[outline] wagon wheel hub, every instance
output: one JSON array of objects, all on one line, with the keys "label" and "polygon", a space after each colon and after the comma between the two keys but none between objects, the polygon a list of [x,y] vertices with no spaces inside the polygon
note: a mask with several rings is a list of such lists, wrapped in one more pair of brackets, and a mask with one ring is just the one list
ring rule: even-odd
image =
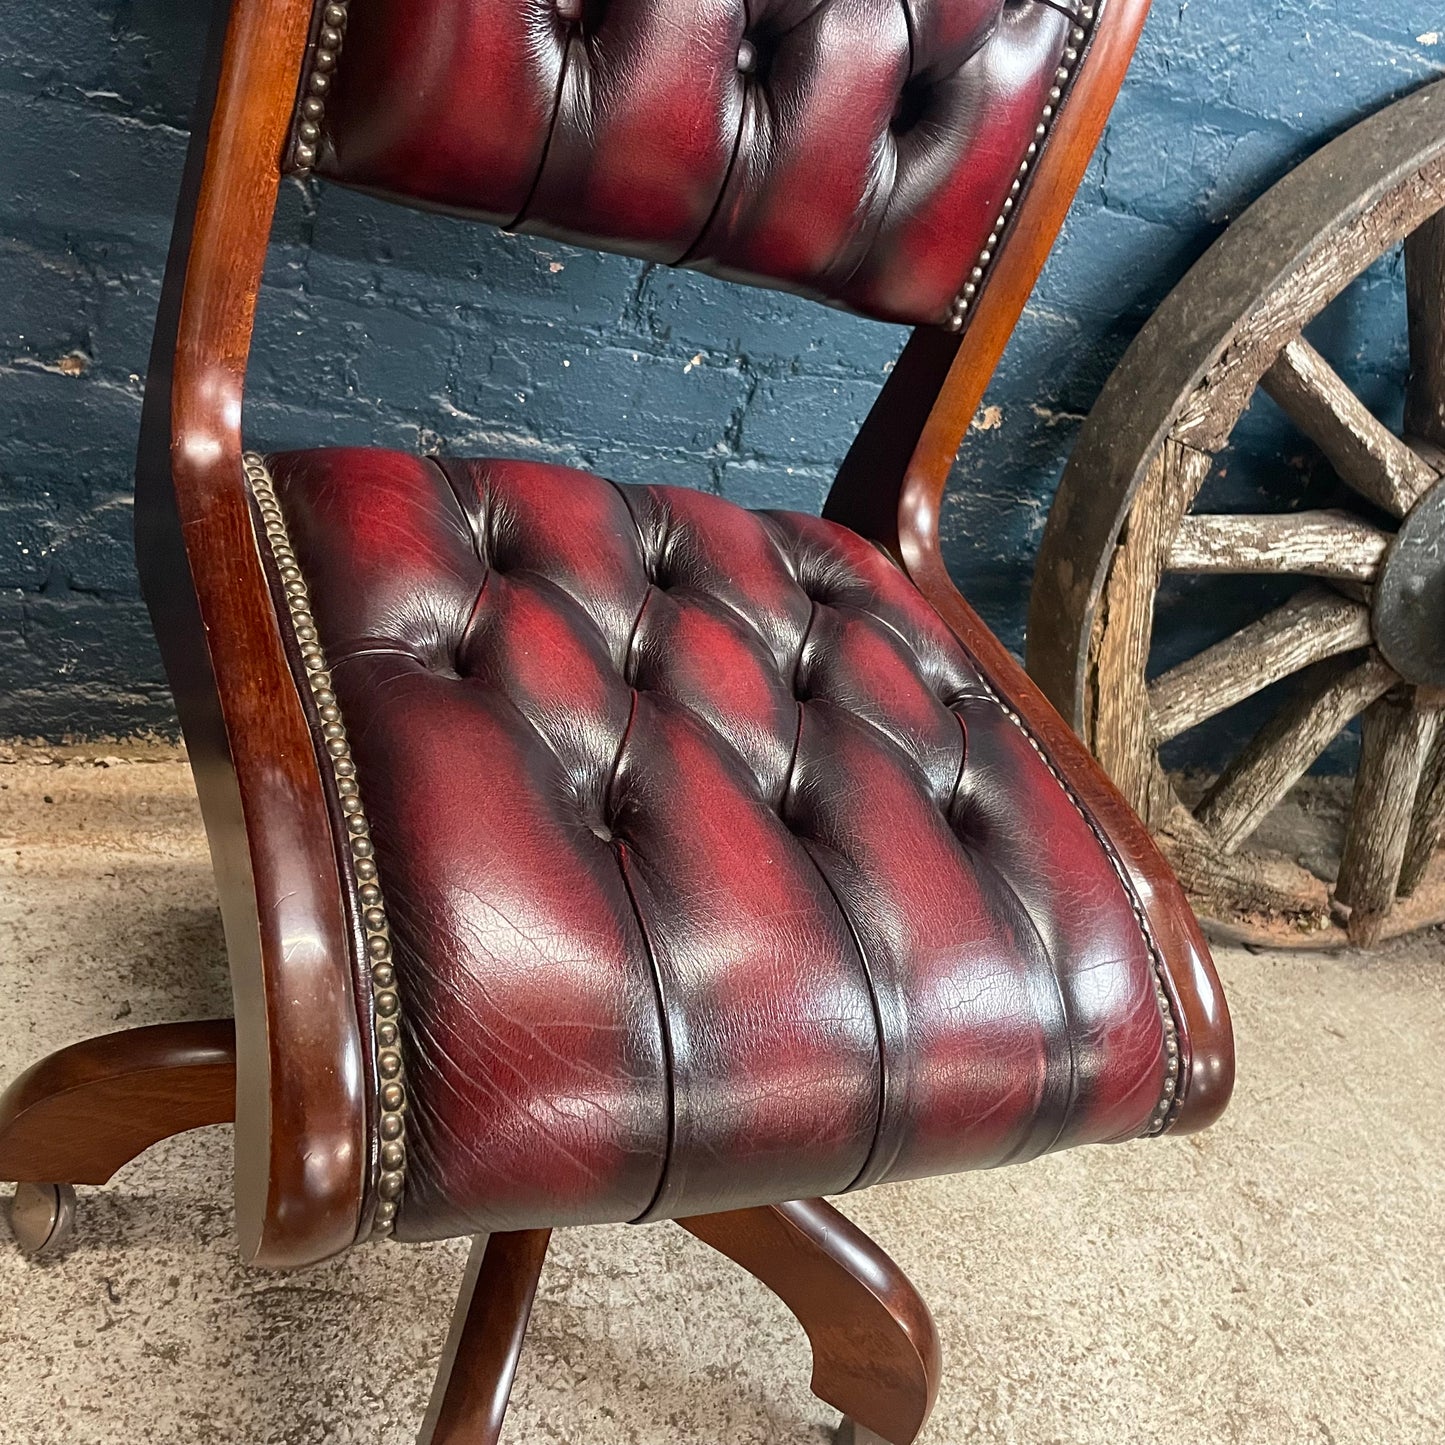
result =
[{"label": "wagon wheel hub", "polygon": [[1372,625],[1376,647],[1407,683],[1445,690],[1445,480],[1440,481],[1415,505],[1400,529],[1386,557],[1374,595]]}]

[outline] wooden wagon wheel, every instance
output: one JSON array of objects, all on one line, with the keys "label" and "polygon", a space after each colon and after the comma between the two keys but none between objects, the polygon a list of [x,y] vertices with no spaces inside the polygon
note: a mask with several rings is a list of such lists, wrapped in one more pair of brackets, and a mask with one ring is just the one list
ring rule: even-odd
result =
[{"label": "wooden wagon wheel", "polygon": [[[1203,915],[1229,937],[1284,946],[1364,945],[1445,919],[1445,852],[1437,851],[1445,818],[1445,228],[1445,82],[1434,82],[1358,125],[1297,168],[1235,222],[1149,320],[1099,397],[1065,473],[1038,559],[1029,624],[1028,668],[1154,829]],[[1263,388],[1317,446],[1358,501],[1347,509],[1263,515],[1200,515],[1190,509],[1257,388]],[[1411,366],[1403,440],[1379,422],[1300,333],[1365,268],[1404,242]],[[1300,583],[1285,604],[1160,676],[1150,674],[1155,597],[1165,573],[1287,575]],[[1297,858],[1263,848],[1253,834],[1339,733],[1362,714],[1362,743],[1336,877],[1318,877]],[[1285,678],[1293,693],[1204,793],[1189,806],[1159,764],[1160,745]]]}]

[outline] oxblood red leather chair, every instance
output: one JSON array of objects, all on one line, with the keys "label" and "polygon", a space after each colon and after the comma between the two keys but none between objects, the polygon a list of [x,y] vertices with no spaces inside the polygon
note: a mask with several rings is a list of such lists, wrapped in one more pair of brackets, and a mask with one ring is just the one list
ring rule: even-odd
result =
[{"label": "oxblood red leather chair", "polygon": [[[890,1261],[815,1196],[1209,1123],[1227,1102],[1234,1067],[1226,1005],[1188,907],[1142,828],[1083,749],[953,588],[937,552],[938,505],[954,454],[1096,142],[1143,20],[1142,0],[435,0],[234,0],[219,25],[191,151],[147,389],[138,485],[138,558],[180,711],[213,848],[235,988],[235,1025],[181,1024],[92,1040],[37,1064],[0,1102],[0,1177],[22,1180],[16,1230],[35,1246],[63,1227],[68,1183],[100,1181],[160,1136],[235,1115],[237,1228],[249,1262],[299,1268],[375,1236],[480,1238],[424,1439],[495,1441],[550,1227],[675,1218],[776,1288],[810,1332],[818,1392],[892,1445],[913,1440],[937,1390],[938,1350],[926,1309]],[[377,450],[243,452],[241,389],[279,175],[288,168],[397,199],[797,292],[916,327],[817,519],[525,461],[415,457]]]}]

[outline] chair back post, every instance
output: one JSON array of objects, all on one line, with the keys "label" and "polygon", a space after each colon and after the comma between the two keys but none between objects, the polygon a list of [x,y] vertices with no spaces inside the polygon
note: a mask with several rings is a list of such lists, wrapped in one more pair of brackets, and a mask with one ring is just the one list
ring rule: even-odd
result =
[{"label": "chair back post", "polygon": [[841,465],[823,514],[877,541],[897,557],[916,580],[936,572],[946,578],[939,549],[939,518],[944,489],[964,438],[1059,233],[1105,127],[1150,8],[1150,0],[1101,0],[1088,8],[1092,24],[1057,113],[1040,148],[1007,229],[961,332],[921,326],[914,332]]},{"label": "chair back post", "polygon": [[984,625],[955,587],[940,554],[939,521],[943,494],[960,446],[1062,225],[1103,131],[1149,11],[1150,0],[1102,0],[1088,44],[1012,224],[961,334],[921,327],[914,332],[839,470],[824,514],[875,540],[895,556],[987,676],[1033,720],[1042,746],[1069,766],[1072,785],[1106,831],[1137,896],[1148,901],[1163,955],[1175,961],[1166,986],[1175,1015],[1184,1021],[1179,1112],[1173,1131],[1192,1132],[1212,1124],[1228,1102],[1233,1082],[1233,1044],[1228,1008],[1204,938],[1180,887],[1147,830],[1089,752],[999,640]]},{"label": "chair back post", "polygon": [[315,739],[294,681],[269,596],[243,471],[241,428],[244,377],[286,142],[311,20],[312,0],[236,0],[217,6],[173,233],[147,382],[137,467],[136,538],[139,572],[182,723],[215,864],[234,993],[237,1038],[236,1211],[242,1255],[249,1263],[278,1268],[302,1267],[344,1250],[366,1231],[373,1165],[368,1113],[375,1107],[353,978],[352,937]]}]

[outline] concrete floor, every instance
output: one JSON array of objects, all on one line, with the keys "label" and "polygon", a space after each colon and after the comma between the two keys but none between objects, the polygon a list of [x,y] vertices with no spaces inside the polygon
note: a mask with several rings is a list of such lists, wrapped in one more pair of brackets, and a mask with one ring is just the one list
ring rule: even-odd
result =
[{"label": "concrete floor", "polygon": [[[1445,942],[1438,935],[1395,946],[1377,958],[1221,954],[1239,1033],[1240,1090],[1225,1122],[1206,1136],[1075,1152],[1022,1168],[875,1190],[843,1205],[901,1261],[933,1305],[945,1344],[947,1380],[925,1444],[1124,1445],[1128,1442],[1445,1442]],[[229,1131],[215,1128],[158,1146],[102,1190],[82,1190],[78,1237],[60,1260],[37,1266],[0,1241],[0,1443],[59,1442],[408,1442],[422,1414],[466,1246],[367,1247],[301,1277],[243,1271],[231,1243]],[[185,769],[174,759],[43,762],[18,753],[0,765],[0,1085],[44,1051],[101,1030],[228,1011],[227,983],[205,851]],[[505,1440],[569,1445],[823,1445],[834,1416],[808,1394],[806,1345],[784,1309],[750,1279],[674,1227],[574,1231],[558,1237],[543,1282]]]}]

